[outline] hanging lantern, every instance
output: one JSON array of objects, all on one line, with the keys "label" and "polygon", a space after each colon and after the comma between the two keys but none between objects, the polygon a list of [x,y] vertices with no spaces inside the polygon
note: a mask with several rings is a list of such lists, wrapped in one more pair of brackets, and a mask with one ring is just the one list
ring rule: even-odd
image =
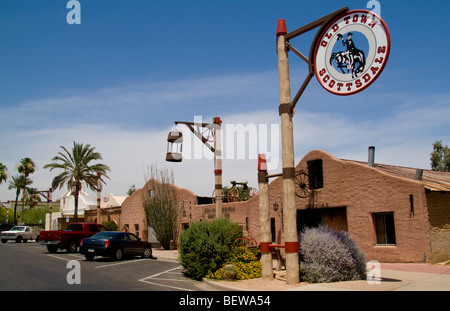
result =
[{"label": "hanging lantern", "polygon": [[169,133],[167,141],[168,141],[167,148],[166,161],[171,162],[181,162],[182,160],[182,146],[183,140],[182,133],[175,129]]}]

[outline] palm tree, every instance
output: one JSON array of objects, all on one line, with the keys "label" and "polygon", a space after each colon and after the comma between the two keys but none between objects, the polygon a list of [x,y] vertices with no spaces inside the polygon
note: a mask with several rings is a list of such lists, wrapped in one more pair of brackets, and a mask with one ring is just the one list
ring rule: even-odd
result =
[{"label": "palm tree", "polygon": [[[88,164],[92,161],[102,160],[101,154],[95,151],[95,147],[91,147],[89,144],[85,145],[74,142],[71,153],[65,147],[61,146],[59,147],[65,152],[58,152],[58,155],[52,159],[53,162],[45,165],[44,168],[49,168],[51,172],[54,169],[61,169],[64,171],[53,179],[52,186],[53,190],[59,187],[60,190],[66,183],[69,191],[71,190],[73,185],[77,184],[78,186],[83,180],[92,190],[96,190],[97,183],[99,176],[96,174],[101,173],[100,181],[104,184],[106,184],[102,178],[105,177],[109,179],[106,173],[110,168],[106,165],[99,163],[92,165]],[[77,222],[79,187],[76,187],[75,200],[74,221]]]},{"label": "palm tree", "polygon": [[37,188],[32,188],[30,187],[29,189],[28,187],[24,193],[24,201],[30,208],[30,209],[35,207],[41,200],[40,195]]},{"label": "palm tree", "polygon": [[0,184],[7,180],[7,169],[6,165],[5,165],[2,163],[0,163]]},{"label": "palm tree", "polygon": [[[35,172],[36,166],[32,159],[27,157],[26,157],[22,159],[17,167],[17,169],[19,173],[24,175],[25,177],[25,184],[28,177],[30,173],[31,174]],[[25,200],[23,200],[22,203],[22,213],[24,209]],[[24,194],[25,195],[26,195],[25,191]]]},{"label": "palm tree", "polygon": [[16,213],[18,198],[20,194],[21,190],[25,190],[27,185],[28,185],[32,184],[32,180],[28,179],[26,179],[24,175],[17,175],[12,177],[12,181],[10,181],[8,189],[10,190],[12,189],[16,189],[16,197],[14,209],[14,224],[17,224]]}]

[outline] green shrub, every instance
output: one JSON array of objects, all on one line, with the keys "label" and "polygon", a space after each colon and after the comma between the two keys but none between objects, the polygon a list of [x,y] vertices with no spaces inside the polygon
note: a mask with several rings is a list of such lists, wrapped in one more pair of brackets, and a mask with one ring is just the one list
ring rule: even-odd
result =
[{"label": "green shrub", "polygon": [[113,220],[109,220],[111,221],[103,222],[102,225],[106,227],[108,231],[118,231],[118,226]]},{"label": "green shrub", "polygon": [[365,256],[357,246],[353,239],[345,232],[334,230],[330,228],[321,226],[317,228],[307,228],[301,232],[299,238],[300,244],[299,249],[301,262],[300,265],[300,272],[301,280],[305,282],[316,283],[356,280],[365,278],[366,265]]},{"label": "green shrub", "polygon": [[222,267],[229,258],[231,254],[231,248],[236,239],[242,237],[242,228],[238,225],[226,219],[219,219],[211,222],[203,221],[192,224],[188,229],[181,234],[180,239],[180,249],[179,247],[180,262],[189,277],[196,279],[200,279]]}]

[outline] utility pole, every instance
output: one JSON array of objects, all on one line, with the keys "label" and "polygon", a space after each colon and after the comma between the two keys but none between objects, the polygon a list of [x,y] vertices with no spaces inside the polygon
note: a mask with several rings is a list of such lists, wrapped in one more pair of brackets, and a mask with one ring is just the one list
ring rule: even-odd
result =
[{"label": "utility pole", "polygon": [[49,230],[52,230],[52,195],[53,189],[51,188],[50,187],[48,191],[44,190],[42,191],[38,191],[38,193],[46,199],[49,204]]},{"label": "utility pole", "polygon": [[273,280],[273,271],[272,254],[270,246],[271,244],[271,238],[269,197],[268,176],[266,159],[264,154],[260,154],[258,158],[258,174],[259,196],[259,207],[260,229],[260,248],[261,256],[262,278],[269,281]]},{"label": "utility pole", "polygon": [[296,222],[297,216],[297,212],[295,202],[295,166],[292,112],[292,107],[290,89],[288,50],[285,37],[287,30],[286,24],[284,19],[279,19],[277,27],[277,45],[280,95],[280,100],[279,113],[281,117],[282,160],[283,193],[284,226],[286,261],[286,277],[288,284],[292,284],[299,283],[299,262],[298,245],[297,226]]},{"label": "utility pole", "polygon": [[[223,192],[222,179],[222,147],[221,126],[222,122],[220,117],[214,117],[212,123],[208,123],[175,121],[175,125],[182,124],[186,125],[193,134],[202,141],[205,146],[214,153],[214,164],[215,186],[214,192],[216,209],[216,219],[222,219],[222,213]],[[167,148],[166,161],[173,162],[182,162],[182,145],[183,141],[182,137],[182,133],[177,130],[173,130],[169,133],[168,140],[168,144]],[[214,142],[214,148],[210,143]]]}]

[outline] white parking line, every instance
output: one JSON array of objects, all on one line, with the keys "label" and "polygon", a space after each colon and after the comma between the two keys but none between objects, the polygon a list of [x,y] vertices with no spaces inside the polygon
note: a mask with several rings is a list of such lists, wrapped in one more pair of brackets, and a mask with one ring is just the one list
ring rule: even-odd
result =
[{"label": "white parking line", "polygon": [[47,255],[47,256],[63,260],[68,261],[72,260],[67,258],[56,256],[58,255],[48,254]]},{"label": "white parking line", "polygon": [[95,267],[97,270],[97,268],[101,268],[113,266],[125,264],[134,263],[149,260],[144,258],[145,259],[140,259],[128,261],[124,261],[108,264]]},{"label": "white parking line", "polygon": [[179,269],[183,268],[181,267],[176,267],[150,276],[148,277],[143,278],[137,281],[143,282],[149,284],[165,287],[174,289],[178,290],[187,291],[193,291],[195,290],[180,287],[163,284],[152,282],[148,280],[150,279],[159,280],[164,281],[162,280],[175,281],[184,281],[182,280],[166,279],[160,278],[156,278],[156,277],[170,272]]}]

